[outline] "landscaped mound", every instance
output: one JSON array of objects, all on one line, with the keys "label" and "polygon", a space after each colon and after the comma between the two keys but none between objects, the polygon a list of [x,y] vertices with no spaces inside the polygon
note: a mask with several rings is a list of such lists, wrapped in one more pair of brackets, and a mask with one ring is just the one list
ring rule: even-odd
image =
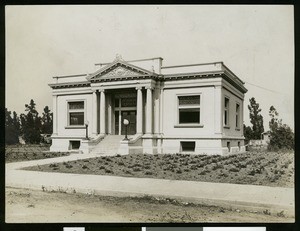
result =
[{"label": "landscaped mound", "polygon": [[69,153],[59,152],[48,152],[49,150],[49,145],[10,145],[5,148],[5,162],[8,163],[12,162],[25,161],[41,159],[57,157],[69,155]]},{"label": "landscaped mound", "polygon": [[53,172],[73,173],[84,174],[111,175],[129,177],[158,178],[163,179],[215,182],[229,183],[248,184],[289,187],[294,187],[293,174],[294,176],[294,153],[290,152],[246,152],[248,153],[225,156],[190,155],[176,154],[150,155],[137,154],[133,155],[100,157],[53,164],[29,167],[24,169],[31,170]]}]

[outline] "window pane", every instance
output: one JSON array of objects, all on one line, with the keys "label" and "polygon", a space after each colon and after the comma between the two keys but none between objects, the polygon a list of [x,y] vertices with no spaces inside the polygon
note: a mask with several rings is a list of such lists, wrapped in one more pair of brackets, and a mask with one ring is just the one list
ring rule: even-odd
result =
[{"label": "window pane", "polygon": [[119,98],[116,98],[115,101],[115,107],[119,107]]},{"label": "window pane", "polygon": [[198,95],[194,96],[178,96],[179,101],[179,105],[200,105],[200,96]]},{"label": "window pane", "polygon": [[240,108],[239,104],[236,104],[236,111],[238,114],[239,110],[239,106]]},{"label": "window pane", "polygon": [[228,108],[229,103],[229,99],[227,98],[225,98],[225,108]]},{"label": "window pane", "polygon": [[121,101],[121,107],[136,107],[137,103],[137,99],[135,98],[122,98]]},{"label": "window pane", "polygon": [[74,113],[70,113],[70,125],[84,125],[84,112],[72,112]]},{"label": "window pane", "polygon": [[228,124],[228,120],[227,111],[225,111],[224,114],[224,124],[227,125]]},{"label": "window pane", "polygon": [[181,142],[182,151],[185,152],[194,152],[195,150],[195,142]]},{"label": "window pane", "polygon": [[80,147],[80,141],[70,141],[70,149],[72,150],[81,148]]},{"label": "window pane", "polygon": [[180,109],[179,112],[179,123],[200,123],[200,110],[199,108],[197,109]]},{"label": "window pane", "polygon": [[84,102],[82,101],[80,102],[69,102],[69,109],[84,109]]}]

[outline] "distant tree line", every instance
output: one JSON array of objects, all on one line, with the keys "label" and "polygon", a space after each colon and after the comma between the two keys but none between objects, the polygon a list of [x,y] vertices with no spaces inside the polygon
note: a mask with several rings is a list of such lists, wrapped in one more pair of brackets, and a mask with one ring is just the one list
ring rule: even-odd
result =
[{"label": "distant tree line", "polygon": [[43,110],[42,116],[40,116],[36,109],[35,101],[31,99],[29,104],[25,104],[25,113],[21,113],[19,117],[16,112],[11,113],[6,107],[5,110],[5,144],[15,144],[19,143],[19,137],[22,137],[26,143],[33,144],[39,144],[42,140],[41,134],[52,134],[52,124],[53,116],[48,106],[45,106]]},{"label": "distant tree line", "polygon": [[[275,151],[281,149],[294,149],[294,134],[291,128],[287,125],[282,123],[282,119],[277,118],[279,114],[273,105],[269,110],[270,121],[269,122],[269,129],[270,141],[268,145],[268,149]],[[264,131],[263,120],[263,116],[260,114],[261,110],[259,107],[259,102],[258,104],[253,96],[249,101],[251,103],[248,105],[250,121],[252,126],[244,126],[244,137],[247,144],[250,140],[256,140],[261,139],[261,135]]]}]

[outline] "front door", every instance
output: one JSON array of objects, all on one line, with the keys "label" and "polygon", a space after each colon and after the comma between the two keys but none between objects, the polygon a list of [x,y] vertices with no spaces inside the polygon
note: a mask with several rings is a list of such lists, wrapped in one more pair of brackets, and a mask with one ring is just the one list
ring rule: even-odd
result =
[{"label": "front door", "polygon": [[125,125],[123,123],[124,119],[127,119],[129,121],[129,125],[127,127],[127,133],[128,135],[132,135],[136,134],[136,110],[131,110],[133,111],[121,111],[121,135],[125,135]]}]

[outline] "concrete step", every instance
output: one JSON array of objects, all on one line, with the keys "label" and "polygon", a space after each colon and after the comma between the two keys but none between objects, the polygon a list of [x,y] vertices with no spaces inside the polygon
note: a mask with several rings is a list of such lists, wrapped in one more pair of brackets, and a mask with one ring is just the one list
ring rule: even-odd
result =
[{"label": "concrete step", "polygon": [[91,153],[96,154],[116,154],[120,145],[120,141],[125,138],[123,137],[125,136],[112,135],[108,135],[98,144],[97,144],[91,152]]}]

